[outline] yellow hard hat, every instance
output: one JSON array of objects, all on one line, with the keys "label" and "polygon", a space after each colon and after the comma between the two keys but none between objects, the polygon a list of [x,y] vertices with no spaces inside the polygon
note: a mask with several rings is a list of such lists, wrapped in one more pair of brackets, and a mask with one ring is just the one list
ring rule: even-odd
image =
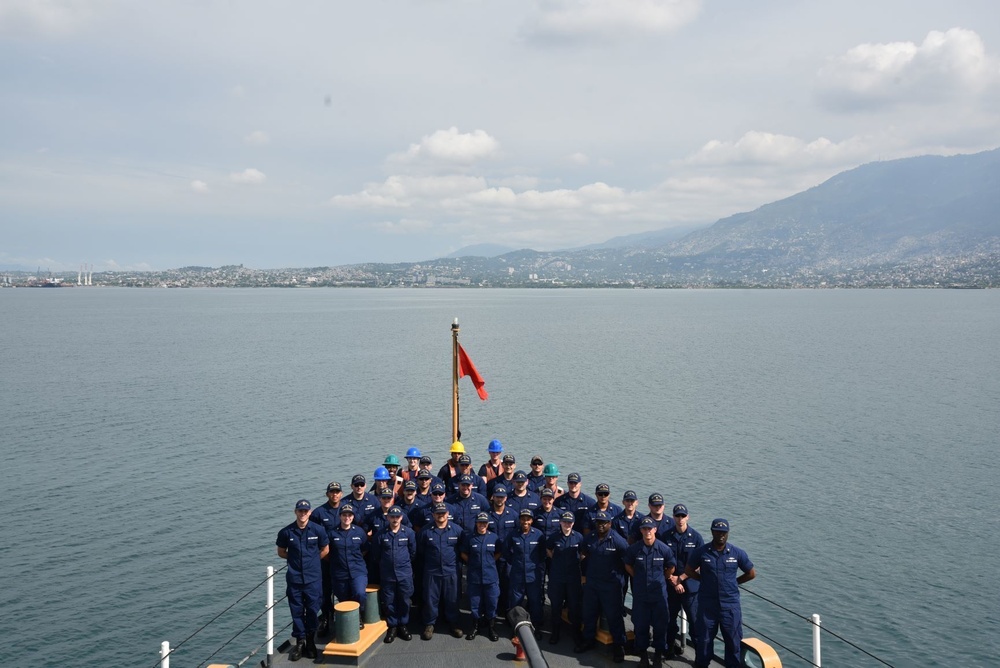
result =
[{"label": "yellow hard hat", "polygon": [[450,451],[452,453],[465,453],[465,449],[463,444],[459,441],[455,441],[452,445]]}]

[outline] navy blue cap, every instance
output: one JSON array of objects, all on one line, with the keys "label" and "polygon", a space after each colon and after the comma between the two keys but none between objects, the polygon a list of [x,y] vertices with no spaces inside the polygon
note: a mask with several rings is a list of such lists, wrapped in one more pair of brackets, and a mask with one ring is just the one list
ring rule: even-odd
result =
[{"label": "navy blue cap", "polygon": [[534,517],[534,515],[533,511],[527,508],[522,508],[519,513],[519,517]]},{"label": "navy blue cap", "polygon": [[648,501],[648,505],[664,505],[664,500],[662,495],[658,493],[654,493],[649,496]]},{"label": "navy blue cap", "polygon": [[463,474],[459,479],[459,484],[465,484],[472,485],[474,481],[473,475],[467,474]]},{"label": "navy blue cap", "polygon": [[512,480],[515,482],[523,482],[527,481],[527,474],[523,471],[518,471],[514,473]]},{"label": "navy blue cap", "polygon": [[623,501],[637,501],[637,495],[635,491],[631,490],[627,490],[623,496]]},{"label": "navy blue cap", "polygon": [[510,454],[505,454],[502,458],[502,463],[515,463],[516,461],[514,455]]},{"label": "navy blue cap", "polygon": [[597,511],[594,515],[594,522],[611,522],[611,517],[607,512],[603,511]]},{"label": "navy blue cap", "polygon": [[646,515],[640,522],[640,528],[651,527],[658,527],[657,521],[652,518]]},{"label": "navy blue cap", "polygon": [[296,502],[295,506],[295,510],[311,510],[311,505],[309,501],[305,499],[301,499]]},{"label": "navy blue cap", "polygon": [[422,455],[420,458],[419,463],[422,464],[431,464],[432,460],[430,456],[428,455]]},{"label": "navy blue cap", "polygon": [[597,484],[595,491],[596,494],[606,493],[610,494],[610,489],[609,485],[605,483]]},{"label": "navy blue cap", "polygon": [[445,485],[442,483],[434,483],[431,487],[431,493],[438,492],[445,492]]},{"label": "navy blue cap", "polygon": [[387,487],[383,489],[379,492],[379,498],[393,498],[394,496],[392,489]]},{"label": "navy blue cap", "polygon": [[458,464],[463,465],[467,465],[471,464],[471,457],[467,454],[462,454],[458,460]]},{"label": "navy blue cap", "polygon": [[570,483],[581,483],[582,479],[579,473],[574,472],[568,475],[567,480]]},{"label": "navy blue cap", "polygon": [[352,486],[357,485],[364,485],[366,482],[365,476],[361,474],[353,475],[352,482]]},{"label": "navy blue cap", "polygon": [[447,513],[448,511],[447,505],[441,502],[433,504],[433,514]]},{"label": "navy blue cap", "polygon": [[337,492],[342,491],[342,485],[338,482],[330,482],[327,487],[327,493],[333,492]]},{"label": "navy blue cap", "polygon": [[539,492],[540,497],[554,497],[554,493],[552,489],[547,487],[542,489],[540,493]]},{"label": "navy blue cap", "polygon": [[713,520],[711,527],[711,530],[714,531],[729,532],[730,529],[728,521],[726,519],[718,518]]},{"label": "navy blue cap", "polygon": [[560,517],[560,522],[567,522],[571,523],[575,521],[575,518],[572,512],[566,511]]},{"label": "navy blue cap", "polygon": [[492,496],[497,496],[506,497],[508,493],[506,488],[498,485],[493,491]]},{"label": "navy blue cap", "polygon": [[354,515],[355,513],[354,509],[352,505],[347,503],[341,504],[339,514],[343,515],[344,514],[350,514]]},{"label": "navy blue cap", "polygon": [[681,515],[685,516],[689,515],[688,510],[684,504],[677,504],[673,507],[672,514],[675,516]]},{"label": "navy blue cap", "polygon": [[480,512],[476,517],[476,523],[488,523],[490,519],[488,514],[484,512]]},{"label": "navy blue cap", "polygon": [[403,485],[403,491],[415,491],[417,488],[416,482],[413,480],[407,480]]},{"label": "navy blue cap", "polygon": [[397,506],[393,506],[387,511],[387,516],[392,517],[402,517],[403,513],[402,509]]},{"label": "navy blue cap", "polygon": [[416,476],[417,479],[431,479],[433,476],[429,471],[425,470],[420,470]]}]

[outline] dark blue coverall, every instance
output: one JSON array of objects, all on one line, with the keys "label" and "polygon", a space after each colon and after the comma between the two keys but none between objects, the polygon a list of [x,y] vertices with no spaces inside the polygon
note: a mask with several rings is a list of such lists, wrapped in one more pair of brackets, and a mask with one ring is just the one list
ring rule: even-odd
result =
[{"label": "dark blue coverall", "polygon": [[314,633],[318,625],[318,615],[321,609],[322,589],[322,562],[319,555],[329,542],[326,530],[319,523],[307,522],[305,528],[300,529],[294,521],[279,531],[276,541],[276,546],[287,551],[286,564],[286,593],[293,624],[292,636],[297,639],[304,639]]}]

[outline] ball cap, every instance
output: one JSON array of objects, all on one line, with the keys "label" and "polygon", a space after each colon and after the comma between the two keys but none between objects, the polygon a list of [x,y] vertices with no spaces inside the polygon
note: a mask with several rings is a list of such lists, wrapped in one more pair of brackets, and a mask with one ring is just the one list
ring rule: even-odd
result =
[{"label": "ball cap", "polygon": [[437,503],[433,505],[433,513],[438,514],[447,513],[448,511],[447,505],[444,503]]},{"label": "ball cap", "polygon": [[476,523],[488,523],[490,518],[488,514],[484,512],[480,512],[476,517]]},{"label": "ball cap", "polygon": [[728,521],[726,519],[718,518],[713,520],[711,527],[711,531],[729,532],[730,529]]},{"label": "ball cap", "polygon": [[657,522],[652,518],[648,516],[643,518],[640,522],[640,528],[651,527],[657,527]]},{"label": "ball cap", "polygon": [[533,465],[543,465],[544,463],[543,459],[538,455],[534,455],[536,456],[533,456],[530,463]]},{"label": "ball cap", "polygon": [[492,496],[506,497],[508,493],[505,487],[501,486],[497,486],[494,490]]},{"label": "ball cap", "polygon": [[334,492],[338,492],[342,491],[342,485],[338,482],[330,482],[327,487],[326,491],[329,493]]},{"label": "ball cap", "polygon": [[519,513],[519,517],[534,517],[534,514],[530,509],[526,508],[522,508]]},{"label": "ball cap", "polygon": [[631,490],[626,490],[623,496],[623,501],[636,501],[638,497],[635,491]]},{"label": "ball cap", "polygon": [[417,487],[416,482],[412,480],[409,480],[404,483],[403,488],[404,491],[416,491]]},{"label": "ball cap", "polygon": [[471,464],[471,458],[468,454],[464,454],[459,457],[458,462],[461,465],[467,465]]},{"label": "ball cap", "polygon": [[672,514],[675,516],[688,516],[688,510],[684,504],[677,504],[673,507]]},{"label": "ball cap", "polygon": [[295,510],[311,510],[311,505],[309,501],[305,499],[301,499],[296,502],[295,506]]},{"label": "ball cap", "polygon": [[603,511],[597,511],[594,516],[594,522],[611,522],[611,517],[607,512]]},{"label": "ball cap", "polygon": [[514,482],[523,482],[527,481],[527,476],[524,471],[516,471],[512,478]]},{"label": "ball cap", "polygon": [[391,488],[384,488],[379,494],[379,498],[393,498],[394,494]]},{"label": "ball cap", "polygon": [[355,513],[353,506],[350,504],[343,504],[340,506],[339,513],[340,515],[349,514],[354,515]]},{"label": "ball cap", "polygon": [[654,493],[649,496],[648,501],[648,505],[664,505],[664,500],[662,495],[658,493]]},{"label": "ball cap", "polygon": [[419,463],[422,464],[428,464],[426,465],[432,464],[432,460],[430,456],[426,455],[422,455],[420,458]]},{"label": "ball cap", "polygon": [[416,478],[419,479],[430,479],[433,477],[431,473],[430,472],[425,470],[421,470],[417,475]]},{"label": "ball cap", "polygon": [[582,481],[581,477],[579,473],[574,472],[568,475],[567,480],[570,483],[579,483]]},{"label": "ball cap", "polygon": [[540,497],[554,497],[554,493],[552,489],[550,488],[543,488],[540,493]]},{"label": "ball cap", "polygon": [[444,484],[440,483],[436,483],[431,486],[431,491],[432,493],[437,492],[445,492],[445,488]]},{"label": "ball cap", "polygon": [[562,514],[560,518],[560,522],[573,523],[575,520],[573,513],[567,511]]},{"label": "ball cap", "polygon": [[510,454],[505,454],[502,458],[502,463],[515,463],[516,461],[514,455]]},{"label": "ball cap", "polygon": [[358,474],[352,477],[352,485],[364,485],[366,482],[365,476],[361,474]]},{"label": "ball cap", "polygon": [[402,517],[403,513],[402,509],[397,506],[394,506],[388,510],[387,515],[390,517]]},{"label": "ball cap", "polygon": [[465,484],[472,485],[474,481],[473,476],[468,474],[465,474],[459,477],[459,483],[465,485]]},{"label": "ball cap", "polygon": [[610,494],[610,489],[609,485],[605,483],[600,483],[602,484],[598,484],[594,492],[599,494],[606,493]]}]

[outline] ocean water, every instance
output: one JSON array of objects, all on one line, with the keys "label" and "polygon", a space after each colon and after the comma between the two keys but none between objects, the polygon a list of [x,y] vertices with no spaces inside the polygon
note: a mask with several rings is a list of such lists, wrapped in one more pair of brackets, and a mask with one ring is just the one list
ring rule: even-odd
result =
[{"label": "ocean water", "polygon": [[[490,400],[480,403],[467,379],[462,379],[462,438],[478,466],[494,436],[523,462],[534,452],[583,477],[585,492],[606,481],[617,498],[627,488],[689,505],[692,525],[705,533],[713,516],[731,520],[731,541],[749,551],[759,575],[747,588],[801,615],[820,614],[824,625],[894,666],[993,666],[1000,651],[1000,457],[1000,291],[127,290],[74,288],[59,290],[0,290],[0,554],[3,663],[154,666],[161,640],[176,645],[260,582],[266,565],[279,565],[273,540],[300,496],[322,503],[326,483],[373,471],[386,455],[416,445],[442,464],[450,443],[450,322],[460,318],[462,343],[486,379]],[[263,624],[224,644],[264,608],[260,589],[178,650],[172,665],[195,666],[207,660],[235,663],[263,641]],[[809,624],[753,596],[743,595],[745,623],[800,655],[811,657]],[[825,665],[882,665],[826,635],[822,652]],[[780,649],[785,666],[807,665]],[[288,622],[282,603],[277,626]]]}]

